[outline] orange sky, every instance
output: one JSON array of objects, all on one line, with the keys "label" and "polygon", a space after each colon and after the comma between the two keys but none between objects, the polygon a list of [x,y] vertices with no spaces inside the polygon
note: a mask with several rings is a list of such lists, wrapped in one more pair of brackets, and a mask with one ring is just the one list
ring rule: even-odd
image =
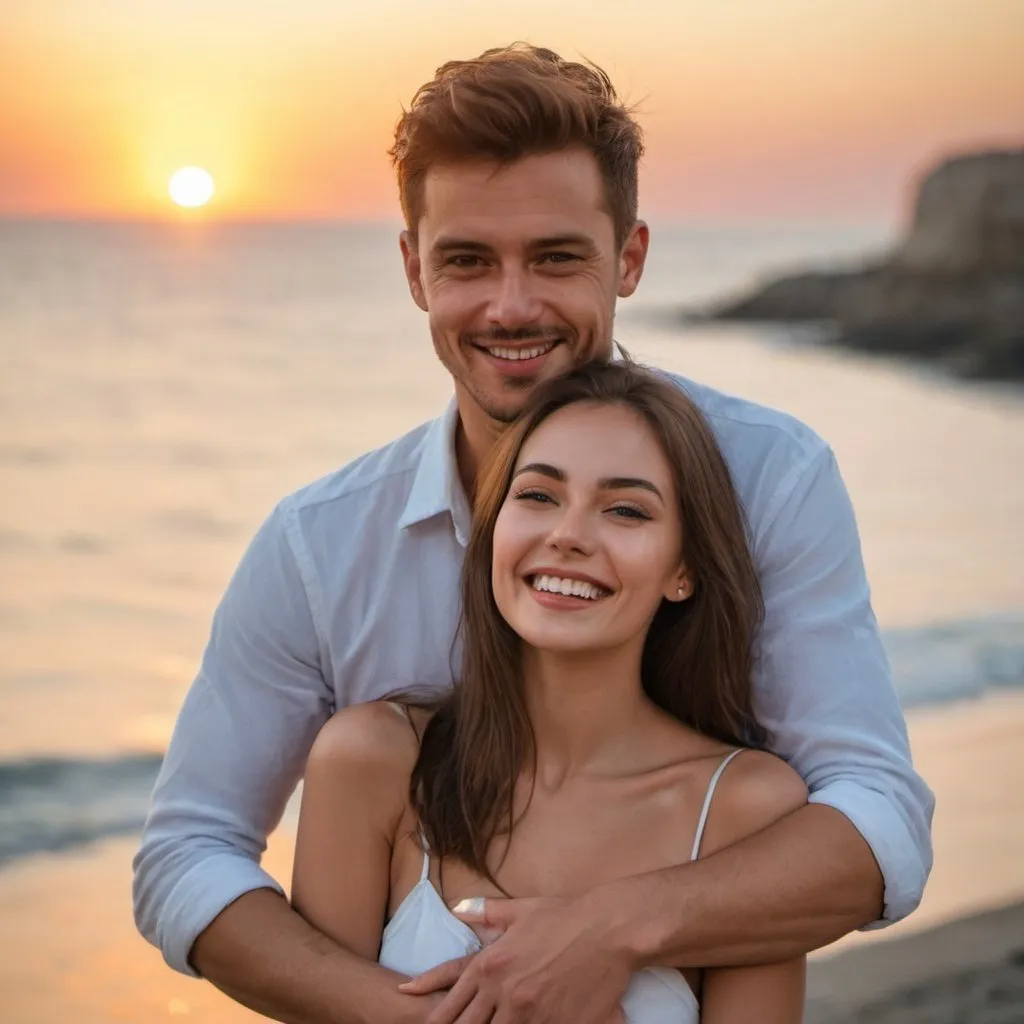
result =
[{"label": "orange sky", "polygon": [[526,0],[500,5],[470,0],[4,0],[0,29],[0,214],[132,218],[176,215],[166,195],[167,178],[182,164],[208,167],[219,187],[215,202],[198,216],[277,218],[397,218],[395,188],[385,152],[401,105],[440,62],[520,37],[599,62],[631,100],[640,100],[648,139],[641,204],[646,215],[677,219],[891,219],[899,214],[908,177],[948,150],[980,144],[1024,144],[1024,2],[1020,0],[571,0]]}]

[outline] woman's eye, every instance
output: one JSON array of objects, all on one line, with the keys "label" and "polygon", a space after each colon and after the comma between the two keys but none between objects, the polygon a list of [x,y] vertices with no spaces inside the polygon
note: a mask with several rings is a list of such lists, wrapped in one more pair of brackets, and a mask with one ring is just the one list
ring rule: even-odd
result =
[{"label": "woman's eye", "polygon": [[616,516],[627,519],[642,520],[648,520],[652,517],[643,509],[633,506],[623,505],[625,506],[616,506],[609,510]]},{"label": "woman's eye", "polygon": [[543,492],[531,490],[519,491],[515,496],[516,500],[525,501],[529,501],[539,503],[552,503],[551,497]]}]

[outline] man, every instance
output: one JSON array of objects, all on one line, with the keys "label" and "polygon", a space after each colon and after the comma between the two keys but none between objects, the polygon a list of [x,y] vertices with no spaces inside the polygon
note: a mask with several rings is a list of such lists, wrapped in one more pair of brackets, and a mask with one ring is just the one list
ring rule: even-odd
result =
[{"label": "man", "polygon": [[931,793],[912,770],[903,722],[872,613],[853,515],[830,449],[807,428],[783,415],[685,381],[715,429],[745,506],[766,601],[757,683],[759,710],[777,751],[802,773],[812,803],[741,844],[692,865],[627,879],[568,900],[487,901],[484,916],[505,934],[468,963],[441,967],[402,993],[396,976],[339,948],[296,915],[257,860],[298,779],[314,736],[334,708],[409,686],[450,685],[450,648],[457,618],[458,578],[476,472],[496,436],[521,408],[537,382],[592,360],[612,358],[615,300],[633,294],[643,270],[650,234],[636,214],[640,131],[602,71],[519,45],[442,67],[400,120],[393,152],[406,224],[400,245],[412,298],[427,316],[436,353],[454,378],[455,400],[444,416],[282,501],[256,536],[219,606],[201,670],[185,701],[158,784],[134,871],[138,926],[177,970],[202,974],[234,998],[276,1019],[323,1024],[413,1021],[514,1024],[602,1024],[613,1016],[631,971],[648,964],[724,966],[792,958],[862,925],[901,918],[917,906],[930,866]]}]

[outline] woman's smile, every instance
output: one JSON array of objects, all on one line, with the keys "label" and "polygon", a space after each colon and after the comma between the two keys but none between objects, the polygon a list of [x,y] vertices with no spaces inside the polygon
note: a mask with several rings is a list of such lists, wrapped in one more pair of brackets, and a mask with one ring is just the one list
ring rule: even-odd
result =
[{"label": "woman's smile", "polygon": [[534,599],[543,606],[557,610],[581,610],[600,602],[612,595],[613,590],[585,577],[566,571],[560,573],[555,570],[540,570],[525,577],[525,582],[529,588]]}]

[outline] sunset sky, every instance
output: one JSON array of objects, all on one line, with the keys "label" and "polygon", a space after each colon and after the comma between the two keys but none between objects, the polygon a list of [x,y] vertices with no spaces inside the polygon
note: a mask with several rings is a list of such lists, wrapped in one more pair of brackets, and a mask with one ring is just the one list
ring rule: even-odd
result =
[{"label": "sunset sky", "polygon": [[940,155],[978,145],[1024,145],[1024,0],[599,0],[526,0],[504,4],[456,0],[1,0],[0,24],[0,214],[121,218],[179,216],[166,194],[169,176],[182,165],[201,165],[218,185],[214,200],[199,216],[233,218],[397,218],[397,199],[386,152],[400,107],[441,62],[519,38],[553,47],[564,55],[586,55],[606,68],[628,100],[639,101],[648,141],[641,200],[644,215],[675,220],[825,219],[890,221],[900,215],[908,180]]}]

